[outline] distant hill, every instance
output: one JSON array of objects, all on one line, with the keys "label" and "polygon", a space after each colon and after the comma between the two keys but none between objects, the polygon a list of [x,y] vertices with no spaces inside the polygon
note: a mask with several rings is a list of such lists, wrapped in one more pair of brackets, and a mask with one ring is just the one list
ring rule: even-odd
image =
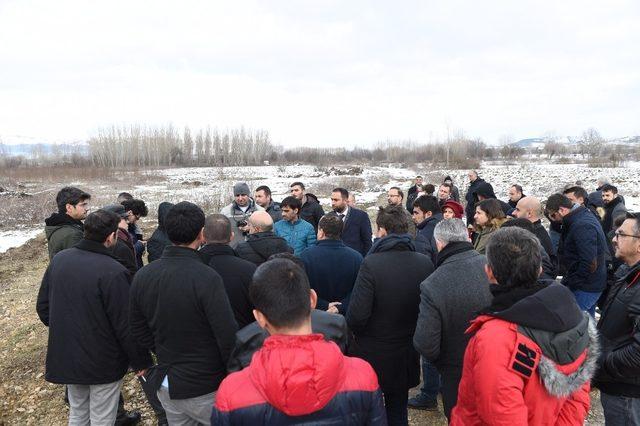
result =
[{"label": "distant hill", "polygon": [[66,155],[77,153],[84,155],[89,154],[88,145],[84,144],[66,144],[44,143],[23,143],[19,144],[4,144],[0,145],[0,154],[11,156],[23,156],[29,158],[39,155],[51,155],[55,154]]},{"label": "distant hill", "polygon": [[[514,142],[516,146],[527,149],[532,149],[543,148],[547,140],[546,138],[527,138]],[[606,140],[606,143],[612,145],[633,145],[640,144],[640,136],[629,136],[625,137],[610,139]],[[560,143],[566,145],[574,145],[580,141],[580,137],[562,137],[555,139]]]}]

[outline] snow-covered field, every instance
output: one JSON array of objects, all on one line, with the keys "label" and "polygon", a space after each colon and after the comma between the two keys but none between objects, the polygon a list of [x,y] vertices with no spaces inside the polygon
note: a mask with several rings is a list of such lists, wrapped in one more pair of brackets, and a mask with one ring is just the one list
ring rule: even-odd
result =
[{"label": "snow-covered field", "polygon": [[[27,183],[28,192],[46,194],[49,205],[42,206],[42,198],[20,199],[20,209],[2,211],[8,203],[0,203],[0,216],[5,220],[0,227],[0,254],[11,247],[19,246],[42,230],[45,213],[55,210],[54,200],[57,189],[68,184],[78,186],[92,194],[92,209],[114,202],[118,192],[126,191],[145,201],[149,208],[149,217],[142,220],[150,225],[155,221],[158,204],[163,201],[177,202],[187,200],[201,205],[206,213],[214,213],[223,205],[231,201],[233,184],[238,181],[246,181],[252,189],[260,185],[267,185],[272,189],[274,200],[280,200],[287,195],[291,183],[301,181],[307,186],[307,190],[318,196],[326,211],[330,208],[329,198],[332,187],[343,186],[355,194],[357,202],[361,207],[375,209],[375,205],[386,202],[386,191],[391,185],[407,189],[416,174],[424,175],[426,183],[438,184],[447,174],[451,176],[463,195],[468,185],[467,170],[450,170],[418,167],[409,169],[397,165],[382,167],[347,165],[328,167],[318,167],[306,165],[276,166],[210,168],[206,167],[161,169],[146,172],[144,182],[125,176],[120,176],[112,182],[71,181],[65,182]],[[640,164],[636,163],[613,169],[597,169],[578,164],[547,164],[528,161],[515,165],[485,164],[479,171],[480,176],[492,184],[498,197],[506,201],[508,188],[513,184],[517,183],[523,186],[525,194],[538,197],[543,201],[549,195],[579,181],[589,191],[594,190],[598,176],[607,175],[625,197],[627,209],[640,211]],[[25,209],[33,209],[34,214],[24,215]],[[25,222],[25,217],[37,218]]]}]

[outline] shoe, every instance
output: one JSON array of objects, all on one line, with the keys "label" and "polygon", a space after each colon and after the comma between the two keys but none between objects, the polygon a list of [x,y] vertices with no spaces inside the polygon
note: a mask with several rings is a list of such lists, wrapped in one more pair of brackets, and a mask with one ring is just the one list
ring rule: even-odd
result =
[{"label": "shoe", "polygon": [[134,425],[138,424],[141,420],[141,413],[138,411],[134,411],[128,412],[125,411],[118,413],[115,424],[117,426],[125,426]]},{"label": "shoe", "polygon": [[438,409],[437,399],[432,399],[423,394],[419,393],[414,397],[409,399],[407,404],[409,408],[428,411],[437,411]]}]

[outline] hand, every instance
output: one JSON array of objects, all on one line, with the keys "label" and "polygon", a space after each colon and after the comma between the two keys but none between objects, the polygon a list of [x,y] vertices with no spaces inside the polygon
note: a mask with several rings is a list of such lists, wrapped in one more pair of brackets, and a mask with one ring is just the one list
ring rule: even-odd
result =
[{"label": "hand", "polygon": [[337,314],[339,313],[338,306],[339,305],[341,305],[341,302],[330,302],[328,306],[327,312]]}]

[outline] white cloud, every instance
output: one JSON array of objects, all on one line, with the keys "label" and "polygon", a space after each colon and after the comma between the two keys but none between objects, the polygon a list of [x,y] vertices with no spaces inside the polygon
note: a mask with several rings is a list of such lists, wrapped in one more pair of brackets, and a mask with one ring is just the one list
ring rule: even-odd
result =
[{"label": "white cloud", "polygon": [[557,134],[576,134],[595,125],[606,137],[639,134],[640,95],[640,35],[635,29],[640,10],[636,1],[509,1],[467,2],[462,0],[396,3],[360,1],[184,2],[91,2],[3,1],[0,12],[0,134],[18,134],[77,139],[86,137],[101,126],[122,122],[167,123],[197,127],[209,124],[223,128],[240,125],[268,129],[275,141],[287,145],[367,145],[386,138],[424,140],[444,133],[447,124],[491,141],[504,134],[530,138],[552,130]]}]

